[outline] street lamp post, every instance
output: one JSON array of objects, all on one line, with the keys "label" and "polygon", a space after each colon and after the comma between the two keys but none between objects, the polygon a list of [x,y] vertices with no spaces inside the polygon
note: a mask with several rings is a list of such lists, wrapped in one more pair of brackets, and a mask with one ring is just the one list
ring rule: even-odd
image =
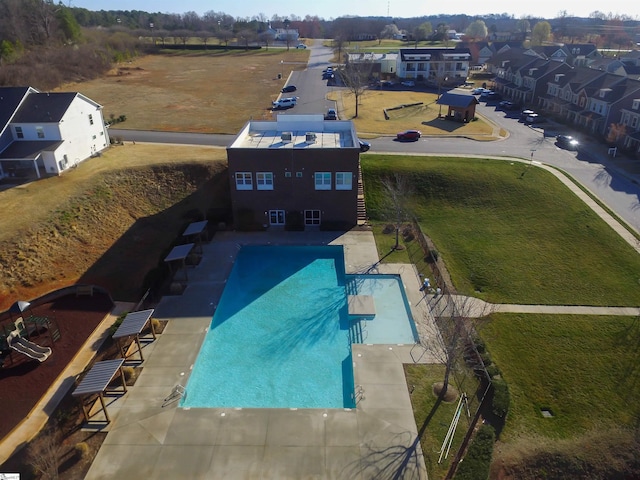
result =
[{"label": "street lamp post", "polygon": [[281,60],[280,62],[281,66],[281,69],[280,78],[284,77],[283,76],[283,62],[285,61]]},{"label": "street lamp post", "polygon": [[153,33],[154,23],[152,22],[148,24],[151,31],[152,39],[154,46],[155,44],[155,38]]}]

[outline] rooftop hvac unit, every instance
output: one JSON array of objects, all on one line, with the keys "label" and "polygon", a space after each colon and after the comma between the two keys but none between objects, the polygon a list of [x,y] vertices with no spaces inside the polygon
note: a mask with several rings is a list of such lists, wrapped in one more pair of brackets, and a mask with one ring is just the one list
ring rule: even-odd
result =
[{"label": "rooftop hvac unit", "polygon": [[281,140],[284,142],[290,142],[292,139],[292,133],[290,132],[283,132],[281,135]]},{"label": "rooftop hvac unit", "polygon": [[306,135],[305,139],[306,143],[315,143],[316,137],[316,133],[311,132],[307,132]]}]

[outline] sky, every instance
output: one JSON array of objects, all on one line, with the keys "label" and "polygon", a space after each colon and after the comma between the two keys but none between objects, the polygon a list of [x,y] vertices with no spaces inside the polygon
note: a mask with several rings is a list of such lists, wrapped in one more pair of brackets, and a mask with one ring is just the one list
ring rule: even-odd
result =
[{"label": "sky", "polygon": [[65,5],[86,8],[93,11],[106,10],[135,10],[166,13],[182,13],[193,11],[201,15],[208,11],[222,12],[236,18],[250,18],[263,13],[268,19],[274,16],[287,17],[293,15],[303,18],[308,15],[322,18],[327,20],[343,16],[385,16],[405,18],[442,14],[465,14],[469,16],[506,13],[515,17],[555,18],[562,9],[572,16],[587,17],[594,11],[624,15],[634,18],[640,18],[640,2],[627,0],[615,2],[612,6],[600,0],[567,0],[560,2],[549,0],[540,0],[533,2],[518,0],[495,0],[488,2],[477,0],[454,2],[431,3],[424,0],[315,0],[308,4],[301,0],[181,0],[108,0],[62,0]]}]

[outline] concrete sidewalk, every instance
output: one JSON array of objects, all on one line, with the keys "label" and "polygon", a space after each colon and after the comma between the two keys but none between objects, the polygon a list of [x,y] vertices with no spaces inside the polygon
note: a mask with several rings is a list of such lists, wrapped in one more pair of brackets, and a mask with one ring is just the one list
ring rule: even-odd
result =
[{"label": "concrete sidewalk", "polygon": [[426,302],[430,308],[431,316],[451,316],[454,311],[459,315],[470,318],[480,318],[495,313],[554,314],[577,315],[628,316],[640,316],[640,307],[607,307],[585,306],[547,305],[496,304],[488,303],[476,298],[459,295],[441,295],[437,296],[431,294],[426,296]]}]

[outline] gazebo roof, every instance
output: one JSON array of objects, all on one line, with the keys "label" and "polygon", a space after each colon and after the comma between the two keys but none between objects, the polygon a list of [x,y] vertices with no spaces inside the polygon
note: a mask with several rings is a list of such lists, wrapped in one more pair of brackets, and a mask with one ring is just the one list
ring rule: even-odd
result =
[{"label": "gazebo roof", "polygon": [[444,105],[453,107],[466,108],[472,105],[475,105],[479,103],[477,99],[473,95],[459,94],[454,94],[449,92],[442,94],[436,103],[440,105]]}]

